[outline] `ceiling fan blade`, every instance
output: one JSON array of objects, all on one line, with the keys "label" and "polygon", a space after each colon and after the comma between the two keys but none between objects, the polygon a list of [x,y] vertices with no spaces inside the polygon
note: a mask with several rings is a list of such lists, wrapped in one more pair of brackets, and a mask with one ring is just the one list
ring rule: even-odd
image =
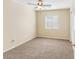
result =
[{"label": "ceiling fan blade", "polygon": [[48,4],[46,5],[42,5],[44,6],[51,7],[53,5]]},{"label": "ceiling fan blade", "polygon": [[30,3],[26,3],[29,5],[35,5],[37,4]]}]

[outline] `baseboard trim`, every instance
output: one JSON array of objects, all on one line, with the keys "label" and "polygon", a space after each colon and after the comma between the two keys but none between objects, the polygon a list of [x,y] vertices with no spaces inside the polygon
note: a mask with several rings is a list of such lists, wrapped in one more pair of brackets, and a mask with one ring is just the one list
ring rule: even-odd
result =
[{"label": "baseboard trim", "polygon": [[[43,37],[38,37],[36,38],[40,38],[51,39],[58,39],[60,38],[55,38]],[[71,41],[69,39],[61,39],[59,40],[64,40]]]},{"label": "baseboard trim", "polygon": [[27,42],[36,38],[37,37],[33,37],[33,38],[22,42],[16,45],[11,47],[11,48],[4,50],[3,53],[5,53],[21,45]]},{"label": "baseboard trim", "polygon": [[75,51],[75,43],[72,42],[72,40],[70,40],[71,46],[72,44],[73,51]]},{"label": "baseboard trim", "polygon": [[[22,42],[19,44],[15,46],[13,46],[10,48],[3,51],[3,53],[7,52],[23,44],[33,39],[39,38],[43,38],[52,39],[56,39],[58,38],[54,38],[42,37],[34,37],[30,39]],[[73,47],[75,47],[75,43],[74,45],[71,40],[67,40],[69,41],[70,41]],[[66,40],[67,39],[60,39],[62,40]]]}]

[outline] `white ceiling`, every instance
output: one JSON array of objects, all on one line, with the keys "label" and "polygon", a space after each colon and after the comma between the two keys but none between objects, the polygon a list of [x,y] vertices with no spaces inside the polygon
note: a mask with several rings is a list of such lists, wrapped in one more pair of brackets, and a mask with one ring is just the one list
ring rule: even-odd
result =
[{"label": "white ceiling", "polygon": [[[70,8],[71,7],[73,2],[75,1],[73,0],[43,0],[43,2],[47,4],[51,4],[53,6],[50,8]],[[36,3],[37,0],[14,0],[24,4],[31,3]]]}]

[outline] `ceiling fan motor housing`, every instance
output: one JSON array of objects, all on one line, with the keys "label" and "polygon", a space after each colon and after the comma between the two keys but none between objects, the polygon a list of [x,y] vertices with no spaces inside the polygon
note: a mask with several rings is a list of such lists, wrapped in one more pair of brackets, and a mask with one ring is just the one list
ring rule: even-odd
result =
[{"label": "ceiling fan motor housing", "polygon": [[40,4],[38,1],[37,5],[40,6],[44,5],[43,4],[42,1]]},{"label": "ceiling fan motor housing", "polygon": [[37,5],[39,6],[43,6],[43,4],[42,0],[38,0]]}]

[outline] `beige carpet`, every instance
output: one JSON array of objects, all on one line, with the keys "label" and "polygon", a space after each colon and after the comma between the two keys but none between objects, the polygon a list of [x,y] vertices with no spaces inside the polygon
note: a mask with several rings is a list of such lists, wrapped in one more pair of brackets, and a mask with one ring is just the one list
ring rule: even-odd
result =
[{"label": "beige carpet", "polygon": [[22,45],[9,51],[5,53],[4,54],[4,59],[74,59],[74,55],[72,47],[70,42],[69,41],[61,40],[57,39],[59,40],[55,39],[47,39],[41,38],[38,38],[34,39],[26,43],[25,43]]}]

